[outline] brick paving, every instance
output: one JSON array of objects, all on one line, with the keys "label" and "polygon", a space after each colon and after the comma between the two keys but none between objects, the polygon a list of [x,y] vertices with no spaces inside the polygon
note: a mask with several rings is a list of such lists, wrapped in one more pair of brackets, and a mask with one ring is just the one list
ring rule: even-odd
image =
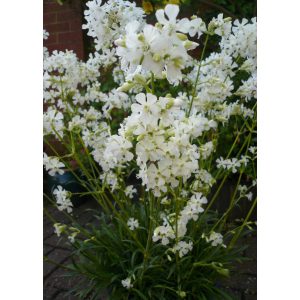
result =
[{"label": "brick paving", "polygon": [[[78,298],[68,294],[69,290],[76,284],[76,278],[71,278],[63,276],[65,274],[65,270],[59,266],[60,265],[65,265],[71,262],[70,260],[71,248],[61,239],[60,239],[54,234],[52,222],[44,215],[44,239],[43,246],[44,256],[57,263],[58,265],[52,263],[44,261],[44,300],[79,300]],[[256,235],[250,235],[245,238],[245,243],[249,245],[249,248],[243,254],[250,259],[242,264],[237,264],[229,279],[223,281],[221,285],[225,291],[229,292],[234,300],[253,300],[257,299],[257,284],[256,239]],[[93,221],[93,212],[86,209],[94,209],[98,208],[98,204],[91,201],[85,203],[79,207],[74,209],[74,215],[79,219],[81,224],[86,224]],[[57,222],[69,223],[64,215],[55,208],[49,206],[48,211],[54,217]],[[100,300],[107,300],[105,296]]]}]

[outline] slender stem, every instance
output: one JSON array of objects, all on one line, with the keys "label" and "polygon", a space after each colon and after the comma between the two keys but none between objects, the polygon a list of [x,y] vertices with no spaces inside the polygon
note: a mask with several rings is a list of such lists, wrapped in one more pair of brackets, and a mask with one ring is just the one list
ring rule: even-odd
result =
[{"label": "slender stem", "polygon": [[152,71],[151,73],[151,84],[152,94],[155,94],[155,88],[154,79],[154,75]]},{"label": "slender stem", "polygon": [[204,57],[205,52],[209,36],[207,33],[206,38],[204,44],[203,50],[202,51],[200,60],[199,65],[197,72],[196,79],[193,90],[192,95],[192,97],[189,108],[187,115],[187,117],[190,116],[191,111],[193,104],[194,99],[196,95],[196,92],[199,79],[200,75],[201,64]]},{"label": "slender stem", "polygon": [[245,219],[242,225],[237,232],[233,237],[228,247],[229,249],[233,247],[235,244],[243,229],[246,225],[248,220],[250,217],[253,211],[256,206],[257,202],[257,198],[256,197]]},{"label": "slender stem", "polygon": [[149,249],[151,244],[151,240],[153,228],[153,200],[151,194],[151,192],[148,192],[149,206],[149,225],[147,241],[146,247],[144,253],[143,265],[142,272],[140,278],[140,282],[141,282],[145,271],[147,260],[148,262],[149,254]]}]

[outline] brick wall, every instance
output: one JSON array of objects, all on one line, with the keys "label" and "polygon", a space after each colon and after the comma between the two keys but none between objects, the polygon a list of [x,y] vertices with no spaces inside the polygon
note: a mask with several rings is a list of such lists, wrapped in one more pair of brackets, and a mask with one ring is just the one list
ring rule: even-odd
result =
[{"label": "brick wall", "polygon": [[44,41],[44,46],[47,47],[50,52],[54,50],[74,50],[79,58],[82,59],[84,58],[84,51],[82,25],[82,13],[81,0],[71,0],[62,5],[57,4],[55,0],[43,0],[43,26],[50,34],[47,40]]}]

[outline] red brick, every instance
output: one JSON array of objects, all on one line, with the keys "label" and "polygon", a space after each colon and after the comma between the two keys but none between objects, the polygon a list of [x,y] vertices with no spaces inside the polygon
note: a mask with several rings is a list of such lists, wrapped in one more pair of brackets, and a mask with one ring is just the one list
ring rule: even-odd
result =
[{"label": "red brick", "polygon": [[82,20],[80,19],[76,20],[78,19],[74,20],[73,19],[70,23],[69,21],[70,26],[70,30],[80,30],[81,32],[82,28]]},{"label": "red brick", "polygon": [[[50,32],[48,39],[44,41],[44,43],[45,45],[50,44],[57,43],[58,39],[57,38],[57,34],[55,33]],[[45,28],[49,33],[48,29],[48,26],[45,26]]]},{"label": "red brick", "polygon": [[58,49],[59,45],[60,44],[52,44],[54,45],[49,45],[47,48],[50,54],[55,50],[56,50],[60,51],[59,50],[63,51],[60,49]]},{"label": "red brick", "polygon": [[44,1],[43,10],[45,12],[52,12],[65,11],[69,9],[70,8],[66,5],[59,5],[58,3],[54,2],[47,2],[45,3]]},{"label": "red brick", "polygon": [[77,31],[72,31],[74,32],[60,33],[58,35],[58,39],[59,43],[66,43],[75,42],[79,40],[82,41],[82,33]]},{"label": "red brick", "polygon": [[71,20],[78,19],[76,20],[81,20],[81,17],[79,13],[73,10],[69,10],[69,11],[62,12],[58,12],[57,15],[57,21],[59,22],[69,20],[69,21]]},{"label": "red brick", "polygon": [[65,44],[58,44],[60,45],[56,45],[56,49],[60,51],[64,51],[68,50],[71,51],[71,50],[75,53],[80,57],[81,57],[81,50],[82,46],[81,45]]},{"label": "red brick", "polygon": [[52,32],[60,33],[58,32],[68,32],[70,28],[70,26],[68,22],[63,22],[65,23],[61,23],[51,24],[47,25],[47,29],[51,35]]},{"label": "red brick", "polygon": [[43,21],[44,25],[47,24],[49,24],[56,23],[57,19],[57,14],[55,13],[44,13],[43,17]]}]

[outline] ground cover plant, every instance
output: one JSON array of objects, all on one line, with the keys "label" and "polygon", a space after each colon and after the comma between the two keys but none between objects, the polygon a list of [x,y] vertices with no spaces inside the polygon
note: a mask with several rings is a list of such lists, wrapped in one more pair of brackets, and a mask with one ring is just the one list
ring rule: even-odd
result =
[{"label": "ground cover plant", "polygon": [[[236,243],[253,224],[249,219],[256,206],[255,188],[256,184],[256,19],[233,20],[220,14],[206,24],[199,16],[180,18],[179,5],[169,4],[155,12],[156,24],[147,24],[145,10],[128,1],[106,1],[93,0],[88,2],[83,27],[94,40],[95,50],[86,62],[80,61],[72,51],[49,53],[44,47],[44,138],[47,151],[44,155],[44,167],[51,177],[70,172],[85,191],[73,193],[57,185],[48,199],[71,220],[71,225],[57,223],[53,217],[54,229],[58,236],[67,239],[74,249],[73,265],[67,267],[71,275],[80,275],[83,281],[74,288],[74,293],[81,299],[98,299],[105,290],[111,299],[232,299],[218,285],[223,276],[229,276],[234,262],[240,260],[243,248]],[[72,198],[88,196],[99,203],[99,210],[95,212],[97,223],[82,227],[72,215],[73,207]],[[221,212],[214,209],[214,204],[220,201],[220,192],[228,179],[234,180],[234,188],[227,208]],[[251,204],[243,219],[236,222],[229,221],[231,212],[245,201]],[[44,31],[44,39],[49,34]],[[200,55],[192,56],[193,51]]]}]

